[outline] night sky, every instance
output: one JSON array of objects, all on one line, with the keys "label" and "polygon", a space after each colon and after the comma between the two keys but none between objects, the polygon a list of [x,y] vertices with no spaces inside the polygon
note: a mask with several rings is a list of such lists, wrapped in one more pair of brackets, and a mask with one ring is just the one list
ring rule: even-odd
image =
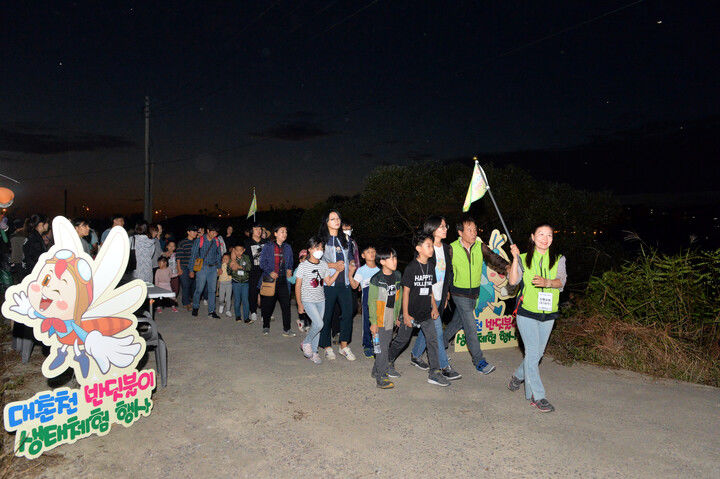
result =
[{"label": "night sky", "polygon": [[[1,31],[0,173],[20,179],[21,185],[0,181],[15,190],[17,212],[62,213],[64,188],[68,188],[70,208],[88,205],[93,215],[142,211],[144,150],[144,95],[151,98],[151,157],[155,165],[154,207],[169,216],[220,206],[237,216],[246,212],[253,186],[257,188],[259,206],[307,206],[332,194],[350,195],[359,191],[366,173],[376,165],[517,151],[572,148],[603,134],[665,121],[680,126],[719,114],[718,36],[712,2],[638,1],[473,2],[264,0],[240,2],[181,2],[174,7],[152,2],[4,2],[0,8]],[[594,185],[587,179],[608,166],[596,158],[577,175],[581,187],[606,187],[628,193],[627,184]],[[634,185],[633,192],[643,192],[644,185]]]}]

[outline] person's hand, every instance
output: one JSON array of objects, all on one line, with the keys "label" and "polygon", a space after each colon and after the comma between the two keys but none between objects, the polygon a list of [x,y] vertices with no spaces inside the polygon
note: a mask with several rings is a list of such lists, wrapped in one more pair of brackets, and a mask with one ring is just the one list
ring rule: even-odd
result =
[{"label": "person's hand", "polygon": [[239,269],[239,264],[238,266],[237,262],[233,262],[230,264],[230,268],[234,271],[235,271]]},{"label": "person's hand", "polygon": [[545,288],[550,287],[551,280],[542,277],[537,275],[535,275],[532,281],[532,284],[537,287]]},{"label": "person's hand", "polygon": [[514,259],[517,259],[519,257],[520,253],[519,249],[516,244],[512,244],[510,247],[511,255],[512,255]]},{"label": "person's hand", "polygon": [[412,316],[408,315],[404,317],[404,320],[403,320],[406,327],[411,328],[413,327],[412,323],[414,319]]},{"label": "person's hand", "polygon": [[351,276],[353,275],[357,268],[355,264],[355,262],[354,260],[350,262],[349,268],[349,272]]},{"label": "person's hand", "polygon": [[270,273],[270,277],[274,279],[277,279],[278,278],[278,274],[274,271]]},{"label": "person's hand", "polygon": [[431,313],[431,318],[433,319],[437,319],[439,316],[439,312],[436,306],[433,306]]},{"label": "person's hand", "polygon": [[345,269],[345,265],[344,261],[339,261],[334,264],[333,269],[335,269],[337,271],[342,271]]},{"label": "person's hand", "polygon": [[378,332],[378,328],[377,324],[371,324],[370,327],[370,331],[372,335],[376,335]]},{"label": "person's hand", "polygon": [[305,312],[305,311],[304,307],[302,303],[298,303],[297,307],[298,311],[298,314],[304,314]]},{"label": "person's hand", "polygon": [[398,327],[399,327],[401,323],[399,319],[395,321],[395,326]]},{"label": "person's hand", "polygon": [[182,275],[183,274],[183,270],[178,266],[177,270],[178,274],[178,276]]},{"label": "person's hand", "polygon": [[194,278],[195,277],[195,273],[194,271],[190,271],[189,276],[190,278]]}]

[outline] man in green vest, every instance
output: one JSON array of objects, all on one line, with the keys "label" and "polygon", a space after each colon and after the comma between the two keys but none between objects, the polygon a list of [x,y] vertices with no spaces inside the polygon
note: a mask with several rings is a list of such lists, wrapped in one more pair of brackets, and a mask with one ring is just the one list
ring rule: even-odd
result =
[{"label": "man in green vest", "polygon": [[477,327],[474,312],[481,282],[483,261],[487,261],[488,267],[502,274],[507,274],[509,263],[478,239],[476,223],[471,216],[466,215],[456,224],[459,238],[451,244],[453,275],[453,282],[449,288],[455,307],[452,319],[444,331],[444,339],[446,347],[460,329],[464,329],[466,337],[466,343],[476,369],[484,374],[490,374],[495,370],[495,366],[486,361],[480,346],[477,334]]}]

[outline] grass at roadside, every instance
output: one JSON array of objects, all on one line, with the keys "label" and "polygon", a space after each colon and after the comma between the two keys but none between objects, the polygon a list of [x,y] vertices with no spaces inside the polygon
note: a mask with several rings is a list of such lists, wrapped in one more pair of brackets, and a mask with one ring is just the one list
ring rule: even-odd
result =
[{"label": "grass at roadside", "polygon": [[626,369],[665,378],[669,378],[720,387],[720,250],[714,251],[689,251],[671,256],[645,251],[636,260],[627,262],[618,269],[590,279],[585,297],[558,320],[547,351],[561,362],[583,361],[599,365]]}]

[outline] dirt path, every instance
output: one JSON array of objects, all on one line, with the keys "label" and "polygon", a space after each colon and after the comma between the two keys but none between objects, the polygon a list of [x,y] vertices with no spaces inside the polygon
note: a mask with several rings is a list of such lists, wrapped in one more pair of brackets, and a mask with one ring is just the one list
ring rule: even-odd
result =
[{"label": "dirt path", "polygon": [[[244,325],[229,319],[196,319],[185,313],[164,313],[158,318],[170,352],[169,386],[156,392],[154,412],[128,429],[116,425],[106,437],[93,437],[53,450],[67,459],[43,473],[45,477],[224,477],[465,477],[480,475],[500,477],[720,477],[720,390],[670,381],[656,381],[639,375],[585,366],[565,367],[547,360],[541,368],[547,391],[558,412],[542,415],[526,403],[522,391],[510,393],[504,385],[521,357],[519,350],[490,351],[487,357],[497,365],[497,372],[485,377],[471,369],[468,353],[452,353],[453,364],[465,377],[446,389],[426,384],[426,374],[409,365],[409,351],[398,360],[397,369],[403,374],[393,390],[377,390],[369,375],[371,361],[362,357],[351,363],[342,358],[316,366],[303,359],[298,349],[300,338],[282,338],[279,322],[274,320],[270,337],[262,337],[260,324]],[[357,320],[355,352],[360,353]],[[146,367],[155,367],[153,357]]]}]

